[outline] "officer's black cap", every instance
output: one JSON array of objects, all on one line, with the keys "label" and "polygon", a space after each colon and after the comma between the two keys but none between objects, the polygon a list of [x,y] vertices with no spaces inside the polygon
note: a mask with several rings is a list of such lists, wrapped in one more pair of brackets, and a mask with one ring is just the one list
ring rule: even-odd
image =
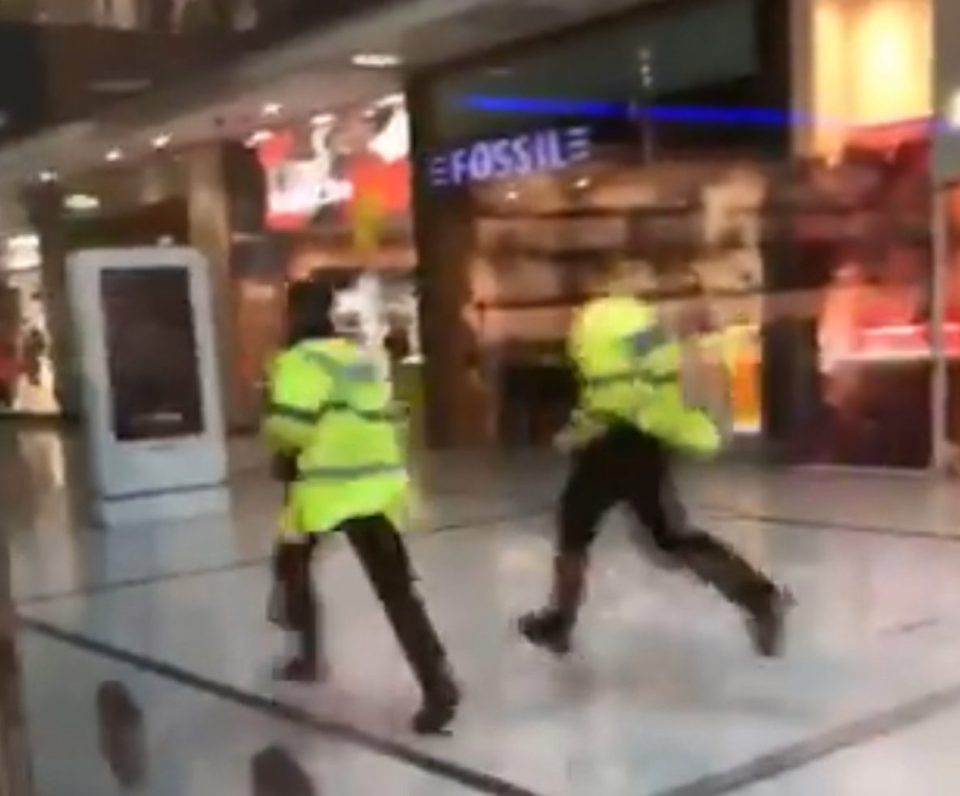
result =
[{"label": "officer's black cap", "polygon": [[305,338],[330,336],[333,332],[331,317],[335,296],[333,287],[318,281],[311,280],[292,283],[287,289],[287,313],[290,342],[294,343]]}]

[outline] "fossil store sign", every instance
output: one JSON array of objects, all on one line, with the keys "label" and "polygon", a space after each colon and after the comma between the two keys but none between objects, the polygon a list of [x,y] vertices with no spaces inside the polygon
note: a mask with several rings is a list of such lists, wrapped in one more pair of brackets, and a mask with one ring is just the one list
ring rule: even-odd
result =
[{"label": "fossil store sign", "polygon": [[592,143],[589,128],[580,126],[541,130],[508,137],[486,139],[431,156],[429,162],[430,183],[437,188],[461,186],[495,180],[519,177],[535,173],[561,170],[589,159],[592,151]]}]

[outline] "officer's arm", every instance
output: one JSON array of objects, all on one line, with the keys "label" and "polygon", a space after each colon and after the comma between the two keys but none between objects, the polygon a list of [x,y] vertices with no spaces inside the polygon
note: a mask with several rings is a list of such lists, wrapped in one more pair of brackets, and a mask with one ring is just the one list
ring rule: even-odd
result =
[{"label": "officer's arm", "polygon": [[272,448],[279,453],[295,453],[310,445],[322,409],[326,402],[332,388],[331,376],[322,369],[306,365],[302,357],[295,351],[289,351],[280,355],[274,363],[269,381],[268,400],[264,430],[265,437]]}]

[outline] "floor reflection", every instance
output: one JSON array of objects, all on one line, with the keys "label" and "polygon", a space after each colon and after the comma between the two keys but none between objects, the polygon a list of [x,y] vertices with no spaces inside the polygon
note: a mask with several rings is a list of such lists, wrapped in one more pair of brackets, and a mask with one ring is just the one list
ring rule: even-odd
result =
[{"label": "floor reflection", "polygon": [[254,756],[251,764],[252,796],[318,796],[318,792],[305,771],[293,757],[281,747],[271,746]]},{"label": "floor reflection", "polygon": [[124,685],[115,681],[102,683],[96,694],[97,713],[99,725],[99,742],[101,754],[115,777],[122,792],[134,793],[146,788],[148,780],[148,757],[144,714]]},{"label": "floor reflection", "polygon": [[[710,593],[634,554],[623,516],[611,516],[598,548],[577,654],[557,665],[519,644],[512,629],[516,614],[540,599],[549,574],[553,519],[541,509],[558,489],[555,467],[526,457],[434,457],[423,469],[421,529],[446,528],[442,533],[410,533],[410,547],[439,627],[462,673],[467,698],[453,737],[427,743],[410,737],[406,723],[416,693],[370,588],[342,540],[332,539],[322,569],[322,590],[338,596],[328,615],[332,680],[322,688],[278,687],[270,677],[275,638],[262,613],[270,585],[269,556],[279,495],[264,475],[252,470],[235,477],[236,509],[232,517],[104,532],[67,522],[64,490],[44,463],[56,450],[13,443],[0,452],[0,493],[18,501],[0,508],[0,521],[24,519],[10,539],[19,594],[47,596],[18,606],[35,630],[21,636],[25,699],[38,796],[305,794],[432,796],[485,792],[490,777],[529,793],[622,796],[680,791],[692,781],[747,769],[757,760],[784,760],[783,750],[836,737],[835,732],[941,692],[957,695],[935,710],[942,739],[919,722],[856,743],[819,764],[798,766],[771,780],[771,793],[869,793],[875,796],[959,792],[953,739],[960,730],[960,548],[957,543],[960,492],[955,483],[724,467],[685,471],[683,485],[697,519],[779,575],[797,596],[786,660],[771,663],[754,660],[737,617]],[[321,729],[330,721],[379,741],[375,748]],[[288,720],[270,708],[288,706],[318,720],[317,728]],[[877,782],[884,765],[907,773]],[[68,638],[36,632],[40,623],[61,630]]]}]

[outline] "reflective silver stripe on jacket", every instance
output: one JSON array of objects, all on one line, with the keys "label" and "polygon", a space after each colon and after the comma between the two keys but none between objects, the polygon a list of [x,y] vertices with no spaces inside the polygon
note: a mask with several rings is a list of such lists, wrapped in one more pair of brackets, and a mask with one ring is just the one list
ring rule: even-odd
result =
[{"label": "reflective silver stripe on jacket", "polygon": [[[657,371],[644,367],[635,367],[628,370],[582,379],[585,385],[590,388],[611,386],[634,381],[659,386],[672,383],[679,379],[679,370],[675,368]],[[633,357],[643,357],[651,354],[658,349],[670,344],[670,338],[660,326],[656,325],[632,334],[623,339]]]},{"label": "reflective silver stripe on jacket", "polygon": [[653,326],[649,328],[630,335],[627,339],[633,354],[637,356],[644,356],[649,354],[658,348],[667,345],[671,342],[665,331],[659,326]]},{"label": "reflective silver stripe on jacket", "polygon": [[350,480],[367,477],[382,475],[404,474],[406,470],[402,464],[395,464],[378,463],[351,467],[315,467],[302,469],[298,476],[298,480]]},{"label": "reflective silver stripe on jacket", "polygon": [[325,405],[318,410],[309,410],[282,404],[271,404],[266,411],[268,415],[312,425],[318,422],[328,413],[335,412],[344,412],[349,413],[369,422],[386,423],[398,423],[406,419],[406,412],[399,407],[379,410],[364,410],[339,402],[332,402]]},{"label": "reflective silver stripe on jacket", "polygon": [[304,423],[307,424],[313,424],[319,420],[321,413],[315,410],[310,410],[283,404],[271,403],[266,411],[268,415]]},{"label": "reflective silver stripe on jacket", "polygon": [[307,360],[323,369],[335,379],[355,383],[371,383],[377,381],[377,372],[375,364],[364,359],[352,362],[341,362],[325,353],[314,349],[304,348],[299,351]]},{"label": "reflective silver stripe on jacket", "polygon": [[302,347],[298,349],[298,353],[302,354],[306,359],[317,365],[335,377],[342,371],[343,365],[334,358],[323,352],[309,348]]},{"label": "reflective silver stripe on jacket", "polygon": [[[300,350],[306,359],[324,369],[336,382],[347,382],[355,384],[369,384],[378,381],[376,366],[371,362],[363,360],[350,363],[342,363],[325,353],[314,349],[305,348]],[[317,422],[329,412],[342,412],[349,413],[370,422],[387,423],[401,422],[406,418],[406,414],[402,409],[393,407],[371,410],[361,409],[341,400],[332,400],[323,405],[307,420],[308,411],[299,417],[290,416],[294,419],[302,419],[306,422]]]},{"label": "reflective silver stripe on jacket", "polygon": [[407,414],[398,407],[387,408],[376,410],[366,410],[358,408],[344,402],[330,402],[321,407],[317,419],[329,413],[336,412],[343,412],[351,414],[369,422],[386,423],[402,422]]},{"label": "reflective silver stripe on jacket", "polygon": [[583,379],[583,383],[589,388],[605,387],[630,382],[641,382],[656,386],[660,386],[676,382],[679,378],[679,370],[664,371],[657,373],[640,369],[631,370]]}]

